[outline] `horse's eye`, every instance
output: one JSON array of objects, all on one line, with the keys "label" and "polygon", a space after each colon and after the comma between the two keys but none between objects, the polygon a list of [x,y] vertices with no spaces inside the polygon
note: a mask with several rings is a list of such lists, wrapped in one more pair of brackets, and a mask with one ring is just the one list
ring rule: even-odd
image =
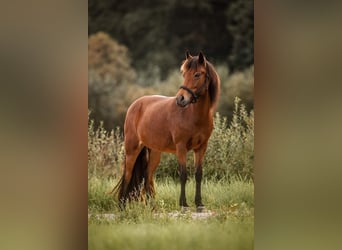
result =
[{"label": "horse's eye", "polygon": [[194,75],[195,78],[199,78],[200,76],[200,72],[196,72]]}]

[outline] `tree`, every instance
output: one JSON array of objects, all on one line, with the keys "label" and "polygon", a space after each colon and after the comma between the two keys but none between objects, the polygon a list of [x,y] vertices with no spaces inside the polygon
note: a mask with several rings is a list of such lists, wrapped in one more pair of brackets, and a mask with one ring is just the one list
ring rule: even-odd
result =
[{"label": "tree", "polygon": [[123,91],[124,88],[134,83],[136,76],[135,72],[130,65],[130,60],[127,47],[121,45],[104,32],[98,32],[98,33],[91,35],[88,40],[88,62],[89,72],[88,95],[88,107],[91,111],[91,117],[98,121],[103,120],[106,129],[112,129],[117,121],[122,115],[118,110],[122,102],[122,98],[117,98],[118,94]]},{"label": "tree", "polygon": [[228,63],[231,70],[242,70],[248,67],[254,63],[254,8],[254,4],[253,0],[234,0],[226,11],[227,23],[227,29],[233,37],[232,45],[232,49],[228,57]]},{"label": "tree", "polygon": [[[170,71],[180,66],[181,57],[187,48],[195,55],[201,50],[207,55],[208,59],[217,63],[228,63],[229,68],[241,70],[253,64],[253,17],[253,0],[189,0],[185,1],[175,0],[151,0],[147,1],[129,0],[122,1],[114,0],[105,0],[99,1],[89,0],[89,35],[101,31],[105,31],[120,42],[128,47],[131,53],[133,67],[143,76],[158,75],[164,80]],[[149,85],[149,81],[139,81],[140,85]]]}]

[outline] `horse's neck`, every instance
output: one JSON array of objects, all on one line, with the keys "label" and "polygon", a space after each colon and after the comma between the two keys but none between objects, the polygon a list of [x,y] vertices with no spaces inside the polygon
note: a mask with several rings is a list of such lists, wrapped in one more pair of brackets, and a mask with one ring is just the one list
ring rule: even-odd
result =
[{"label": "horse's neck", "polygon": [[194,109],[194,113],[196,117],[200,119],[205,119],[206,121],[211,114],[211,109],[209,101],[209,96],[207,92],[204,96],[201,96],[197,103],[195,103],[193,107]]}]

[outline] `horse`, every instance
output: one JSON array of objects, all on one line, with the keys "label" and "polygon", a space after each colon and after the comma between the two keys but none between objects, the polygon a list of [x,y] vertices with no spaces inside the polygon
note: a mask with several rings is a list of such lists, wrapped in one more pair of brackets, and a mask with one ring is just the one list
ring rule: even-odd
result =
[{"label": "horse", "polygon": [[120,208],[124,208],[127,201],[138,200],[144,193],[147,200],[155,197],[154,174],[159,164],[162,152],[173,153],[177,157],[181,187],[180,193],[179,204],[182,209],[190,209],[186,200],[185,188],[187,179],[186,156],[188,151],[193,150],[194,156],[196,188],[195,193],[195,204],[198,211],[202,211],[204,207],[201,196],[202,166],[209,139],[213,129],[213,115],[217,105],[220,91],[220,78],[212,65],[201,51],[198,56],[193,56],[187,51],[183,62],[180,68],[184,81],[175,96],[171,97],[156,95],[144,96],[133,102],[127,111],[124,126],[124,137],[125,157],[122,177],[112,191],[118,195]]}]

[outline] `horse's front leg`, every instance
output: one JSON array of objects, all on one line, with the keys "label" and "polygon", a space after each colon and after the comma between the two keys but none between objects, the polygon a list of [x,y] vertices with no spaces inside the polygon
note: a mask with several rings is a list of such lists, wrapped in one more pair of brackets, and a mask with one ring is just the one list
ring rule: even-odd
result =
[{"label": "horse's front leg", "polygon": [[203,161],[207,146],[207,143],[205,143],[198,149],[194,151],[194,156],[196,172],[195,171],[196,189],[195,198],[195,202],[197,209],[197,211],[201,212],[204,210],[204,206],[202,202],[201,191],[201,184],[203,172],[202,169],[202,165]]},{"label": "horse's front leg", "polygon": [[181,187],[181,191],[180,196],[179,203],[182,209],[183,209],[187,210],[189,206],[188,205],[186,201],[185,187],[187,179],[186,161],[186,157],[187,151],[185,145],[177,145],[177,148],[176,153],[178,161],[179,167],[179,171]]}]

